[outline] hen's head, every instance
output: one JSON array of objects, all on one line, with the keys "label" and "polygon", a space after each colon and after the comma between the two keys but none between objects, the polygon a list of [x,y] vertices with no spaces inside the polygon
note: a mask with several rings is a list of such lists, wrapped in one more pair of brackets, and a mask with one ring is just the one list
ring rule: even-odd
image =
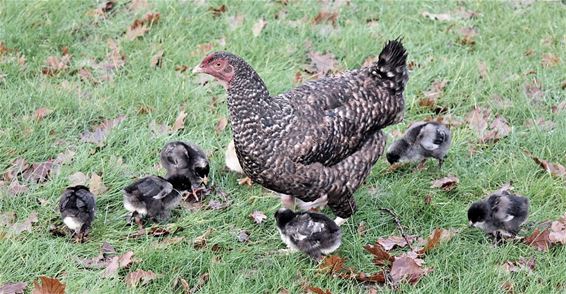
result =
[{"label": "hen's head", "polygon": [[240,58],[233,54],[228,52],[221,51],[212,53],[205,57],[198,66],[193,69],[193,73],[205,73],[214,77],[225,86],[229,87],[234,77],[248,67],[246,63]]}]

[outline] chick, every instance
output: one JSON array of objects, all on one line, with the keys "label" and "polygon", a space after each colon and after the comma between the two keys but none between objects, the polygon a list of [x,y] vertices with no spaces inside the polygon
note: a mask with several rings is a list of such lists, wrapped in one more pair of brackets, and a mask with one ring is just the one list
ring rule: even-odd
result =
[{"label": "chick", "polygon": [[88,235],[90,228],[95,216],[95,210],[96,204],[94,195],[90,192],[88,188],[79,184],[78,186],[70,187],[66,188],[60,199],[59,208],[63,222],[69,229],[73,230],[78,241],[82,241],[84,237]]},{"label": "chick", "polygon": [[[241,174],[245,174],[238,159],[233,139],[228,145],[226,150],[225,153],[225,164],[228,169],[234,172]],[[244,177],[246,178],[239,179],[238,182],[241,185],[245,184],[249,186],[253,185],[252,184],[252,180],[248,177]]]},{"label": "chick", "polygon": [[329,218],[323,214],[311,212],[300,212],[296,213],[289,209],[281,208],[275,213],[276,225],[281,237],[282,241],[288,246],[290,250],[298,250],[303,252],[316,261],[320,261],[323,255],[330,254],[339,248],[341,244],[341,231],[339,226]]},{"label": "chick", "polygon": [[431,157],[437,159],[439,163],[439,168],[441,168],[445,157],[451,144],[451,131],[444,125],[438,122],[418,122],[411,125],[402,138],[394,142],[389,148],[386,154],[387,160],[391,164],[401,161],[416,162],[420,160],[423,164],[426,159]]},{"label": "chick", "polygon": [[471,226],[479,228],[485,232],[494,236],[498,242],[503,236],[504,238],[516,236],[520,229],[520,227],[527,219],[528,215],[529,201],[526,197],[514,195],[507,190],[501,190],[492,194],[488,197],[472,204],[468,211],[468,219]]},{"label": "chick", "polygon": [[156,176],[149,176],[140,179],[132,184],[123,189],[124,199],[124,207],[131,213],[130,220],[133,218],[138,225],[141,225],[141,218],[146,216],[155,221],[161,222],[169,219],[171,210],[179,204],[181,196],[178,190],[174,188],[174,185],[162,177]]},{"label": "chick", "polygon": [[160,154],[161,163],[167,172],[165,179],[169,179],[174,177],[179,184],[176,188],[183,190],[191,190],[193,194],[196,198],[196,191],[203,189],[208,182],[209,166],[209,162],[206,155],[201,148],[193,144],[179,141],[175,141],[166,144]]}]

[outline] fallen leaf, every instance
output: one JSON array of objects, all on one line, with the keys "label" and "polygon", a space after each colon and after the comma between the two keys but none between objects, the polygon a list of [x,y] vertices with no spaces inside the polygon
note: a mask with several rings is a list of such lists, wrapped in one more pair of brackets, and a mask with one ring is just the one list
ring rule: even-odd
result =
[{"label": "fallen leaf", "polygon": [[207,242],[208,242],[207,239],[213,231],[212,228],[209,228],[201,235],[195,238],[194,242],[193,243],[193,247],[196,249],[201,249],[206,246]]},{"label": "fallen leaf", "polygon": [[[384,250],[389,251],[395,247],[396,246],[400,247],[404,247],[408,245],[407,242],[404,237],[398,236],[388,236],[390,237],[382,238],[384,237],[378,238],[377,243],[381,245],[382,246]],[[416,238],[415,236],[407,236],[408,241],[412,243]]]},{"label": "fallen leaf", "polygon": [[226,127],[228,123],[228,121],[226,117],[222,117],[220,118],[219,118],[216,124],[215,129],[215,133],[218,134],[222,133]]},{"label": "fallen leaf", "polygon": [[336,273],[344,269],[344,259],[336,255],[329,255],[331,256],[326,256],[323,260],[318,266],[318,268],[320,271],[331,275],[332,274]]},{"label": "fallen leaf", "polygon": [[29,182],[40,183],[45,182],[48,178],[52,168],[53,168],[53,161],[52,159],[39,163],[35,163],[23,173],[23,179]]},{"label": "fallen leaf", "polygon": [[432,196],[431,194],[427,194],[424,198],[424,201],[425,205],[431,205],[432,201]]},{"label": "fallen leaf", "polygon": [[244,15],[239,14],[235,14],[237,15],[227,17],[228,26],[231,31],[232,31],[239,27],[243,24],[245,18]]},{"label": "fallen leaf", "polygon": [[549,240],[554,243],[566,244],[566,214],[558,220],[551,223],[550,231],[549,236]]},{"label": "fallen leaf", "polygon": [[548,131],[552,130],[556,127],[556,123],[552,121],[544,119],[543,117],[536,119],[530,119],[526,121],[525,122],[524,126],[527,128],[531,128],[536,126],[542,129],[543,130]]},{"label": "fallen leaf", "polygon": [[68,68],[69,65],[71,60],[71,55],[67,54],[64,54],[64,55],[60,57],[54,56],[49,56],[46,61],[46,66],[42,68],[42,72],[44,75],[51,76],[55,75]]},{"label": "fallen leaf", "polygon": [[374,245],[368,244],[363,247],[363,248],[374,256],[373,261],[374,264],[379,266],[387,264],[394,261],[394,257],[390,255],[387,251],[385,251],[381,245],[378,244]]},{"label": "fallen leaf", "polygon": [[92,174],[89,181],[89,188],[92,193],[97,196],[99,196],[105,193],[108,189],[104,184],[102,178],[102,177],[95,173],[92,173]]},{"label": "fallen leaf", "polygon": [[507,281],[503,283],[501,287],[505,292],[505,293],[509,294],[513,294],[515,293],[513,283],[509,281]]},{"label": "fallen leaf", "polygon": [[488,75],[488,71],[487,64],[484,62],[479,62],[478,65],[478,69],[480,77],[480,78],[485,80],[486,79]]},{"label": "fallen leaf", "polygon": [[309,51],[308,56],[311,62],[310,66],[306,68],[307,72],[312,74],[319,78],[326,76],[336,70],[338,63],[334,55],[330,53],[324,54],[319,53],[314,51]]},{"label": "fallen leaf", "polygon": [[462,28],[458,31],[459,35],[458,42],[463,45],[467,45],[470,46],[475,45],[475,39],[474,39],[478,34],[478,30],[472,27],[465,27],[463,28]]},{"label": "fallen leaf", "polygon": [[107,55],[106,58],[95,66],[98,70],[102,72],[102,79],[107,81],[111,81],[116,71],[124,66],[126,58],[120,51],[119,46],[114,40],[108,38],[107,45],[110,50]]},{"label": "fallen leaf", "polygon": [[20,184],[18,180],[16,179],[14,179],[10,184],[8,188],[8,190],[10,194],[15,196],[18,195],[25,193],[29,191],[29,188],[24,184]]},{"label": "fallen leaf", "polygon": [[33,115],[34,119],[37,121],[39,121],[46,117],[53,112],[52,110],[44,107],[43,107],[36,109]]},{"label": "fallen leaf", "polygon": [[190,287],[189,283],[183,278],[179,277],[177,277],[174,282],[173,284],[173,288],[176,289],[178,289],[180,283],[184,294],[191,294]]},{"label": "fallen leaf", "polygon": [[431,188],[441,188],[445,191],[447,192],[451,191],[455,189],[459,182],[459,179],[455,176],[451,175],[437,180],[434,180],[432,183]]},{"label": "fallen leaf", "polygon": [[320,289],[322,288],[308,286],[308,291],[313,293],[316,294],[333,294],[327,289]]},{"label": "fallen leaf", "polygon": [[68,177],[69,182],[70,182],[69,186],[74,186],[81,185],[85,186],[89,179],[84,173],[80,172],[76,172],[74,173]]},{"label": "fallen leaf", "polygon": [[153,68],[161,67],[163,58],[164,50],[160,50],[151,58],[150,65]]},{"label": "fallen leaf", "polygon": [[151,281],[157,278],[157,276],[154,272],[150,271],[145,271],[140,269],[134,272],[130,272],[125,278],[125,282],[128,287],[136,287],[141,282],[142,286],[147,284]]},{"label": "fallen leaf", "polygon": [[267,217],[263,212],[255,210],[252,214],[250,214],[251,219],[257,224],[261,224],[263,221],[267,219]]},{"label": "fallen leaf", "polygon": [[190,289],[190,293],[195,293],[198,291],[208,282],[209,278],[209,274],[208,273],[204,273],[200,275],[196,285],[192,288]]},{"label": "fallen leaf", "polygon": [[254,37],[258,37],[261,33],[268,23],[268,22],[261,18],[254,24],[252,28],[252,32]]},{"label": "fallen leaf", "polygon": [[441,81],[437,81],[433,82],[429,90],[423,93],[424,97],[419,100],[418,104],[422,107],[427,107],[431,108],[431,107],[435,106],[438,99],[442,94],[446,85],[447,85],[448,81],[446,80],[439,80]]},{"label": "fallen leaf", "polygon": [[542,102],[544,97],[544,93],[541,88],[542,88],[542,86],[539,80],[535,79],[525,84],[525,94],[533,103],[537,103],[537,104]]},{"label": "fallen leaf", "polygon": [[186,65],[178,65],[176,66],[175,67],[175,71],[179,71],[181,73],[187,72],[186,71],[190,68]]},{"label": "fallen leaf", "polygon": [[523,243],[536,248],[537,250],[542,251],[548,251],[548,250],[552,244],[549,237],[550,231],[549,229],[544,229],[542,232],[537,228],[532,234],[524,239],[523,238]]},{"label": "fallen leaf", "polygon": [[3,285],[0,286],[0,294],[23,294],[25,289],[27,288],[27,283],[19,282],[17,283],[7,283]]},{"label": "fallen leaf", "polygon": [[504,268],[507,272],[517,272],[527,270],[525,271],[531,272],[535,270],[536,262],[536,261],[535,257],[527,258],[523,258],[523,257],[518,260],[514,261],[507,261],[503,264]]},{"label": "fallen leaf", "polygon": [[15,220],[16,219],[16,215],[14,211],[10,211],[8,212],[0,213],[0,226],[8,226],[12,224]]},{"label": "fallen leaf", "polygon": [[558,65],[560,62],[560,58],[557,56],[551,53],[545,53],[544,55],[543,53],[541,64],[545,67],[550,67]]},{"label": "fallen leaf", "polygon": [[563,101],[557,104],[552,106],[551,109],[552,113],[557,113],[566,110],[566,101]]},{"label": "fallen leaf", "polygon": [[541,159],[535,156],[531,153],[527,151],[525,153],[533,159],[539,166],[550,174],[557,177],[564,179],[566,179],[566,169],[563,165],[556,163],[552,163],[546,160]]},{"label": "fallen leaf", "polygon": [[41,284],[39,284],[37,280],[33,282],[34,286],[34,289],[32,290],[32,294],[64,294],[65,292],[65,284],[61,283],[58,279],[44,276],[40,276]]},{"label": "fallen leaf", "polygon": [[425,268],[423,269],[421,265],[419,265],[415,259],[405,254],[396,257],[392,264],[390,273],[391,275],[392,281],[394,284],[398,284],[403,281],[406,281],[414,285],[425,275],[429,273],[432,269]]},{"label": "fallen leaf", "polygon": [[496,107],[500,109],[506,109],[511,107],[512,105],[513,107],[513,102],[510,100],[499,95],[493,95],[492,94],[491,99]]},{"label": "fallen leaf", "polygon": [[339,16],[339,12],[337,11],[328,11],[322,10],[324,11],[320,11],[313,19],[311,24],[316,25],[323,23],[328,23],[332,24],[335,28],[337,24],[337,20]]},{"label": "fallen leaf", "polygon": [[187,118],[187,113],[183,110],[185,109],[181,109],[173,125],[172,130],[173,131],[175,132],[179,130],[184,128],[185,120],[186,116]]},{"label": "fallen leaf", "polygon": [[443,21],[449,21],[453,19],[453,17],[448,13],[444,13],[436,14],[425,11],[421,13],[422,16],[428,18],[432,20]]},{"label": "fallen leaf", "polygon": [[119,269],[125,268],[129,266],[133,261],[132,262],[133,252],[129,251],[120,256],[115,256],[111,258],[107,264],[107,265],[102,273],[102,277],[107,278],[111,277],[116,275]]},{"label": "fallen leaf", "polygon": [[23,221],[12,225],[12,229],[15,235],[18,235],[25,231],[32,233],[32,224],[38,222],[38,216],[36,212],[33,212],[29,214],[28,218],[27,218]]},{"label": "fallen leaf", "polygon": [[357,231],[358,236],[362,237],[365,236],[366,232],[367,232],[366,223],[363,221],[361,221],[358,226]]},{"label": "fallen leaf", "polygon": [[484,133],[488,126],[488,121],[491,115],[491,110],[481,107],[476,107],[466,116],[466,120],[468,123],[470,128],[476,132],[479,137],[482,137]]},{"label": "fallen leaf", "polygon": [[223,4],[221,6],[217,7],[209,7],[208,9],[212,14],[215,17],[219,17],[219,16],[227,11],[227,7]]},{"label": "fallen leaf", "polygon": [[492,142],[490,143],[496,142],[501,139],[509,135],[511,131],[510,127],[506,120],[502,117],[498,115],[491,124],[490,127],[491,130],[486,133],[480,138],[480,142],[485,143]]},{"label": "fallen leaf", "polygon": [[11,165],[4,171],[3,176],[4,180],[8,181],[12,181],[14,179],[19,175],[29,168],[30,165],[29,165],[25,159],[21,158],[16,158],[16,159],[12,161]]},{"label": "fallen leaf", "polygon": [[237,236],[238,241],[244,243],[249,241],[249,238],[250,236],[248,232],[244,230],[240,230]]},{"label": "fallen leaf", "polygon": [[149,29],[153,24],[158,22],[160,18],[160,13],[147,12],[143,18],[134,20],[134,21],[128,28],[126,34],[126,38],[130,40],[134,40],[139,37],[143,36]]},{"label": "fallen leaf", "polygon": [[136,12],[145,9],[149,8],[149,4],[148,4],[147,0],[132,0],[128,6],[128,9],[133,12]]},{"label": "fallen leaf", "polygon": [[107,137],[110,133],[112,129],[117,126],[128,117],[124,115],[121,115],[116,118],[111,120],[107,120],[103,122],[97,126],[91,131],[87,131],[81,134],[81,141],[89,143],[93,143],[102,148]]}]

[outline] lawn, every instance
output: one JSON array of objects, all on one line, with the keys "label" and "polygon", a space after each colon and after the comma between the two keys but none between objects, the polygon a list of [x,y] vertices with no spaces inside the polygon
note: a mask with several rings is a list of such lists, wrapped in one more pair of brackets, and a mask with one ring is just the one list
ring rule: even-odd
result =
[{"label": "lawn", "polygon": [[[259,186],[239,186],[237,180],[240,176],[224,169],[224,150],[231,137],[230,128],[217,128],[217,122],[228,115],[225,90],[216,82],[203,83],[203,79],[190,71],[211,50],[227,50],[242,56],[260,73],[273,95],[297,86],[296,73],[308,80],[309,52],[333,53],[338,63],[334,70],[359,68],[367,58],[377,55],[386,41],[402,35],[412,69],[407,89],[405,122],[387,129],[386,133],[402,130],[411,122],[441,115],[464,123],[452,125],[453,144],[442,171],[431,160],[422,172],[410,167],[387,173],[388,163],[381,157],[364,185],[356,193],[358,211],[343,227],[343,244],[337,252],[349,266],[368,273],[378,270],[363,247],[385,236],[400,235],[393,220],[378,208],[394,209],[408,234],[427,237],[434,228],[458,228],[460,233],[425,255],[425,266],[434,269],[415,285],[403,283],[397,287],[402,292],[435,293],[502,293],[512,285],[514,293],[566,292],[566,249],[559,245],[544,253],[521,243],[508,243],[496,248],[482,232],[467,227],[466,211],[469,204],[512,180],[516,192],[531,198],[529,225],[519,235],[527,236],[536,224],[561,217],[566,211],[566,180],[545,173],[524,151],[551,162],[566,164],[566,104],[558,104],[566,99],[566,6],[563,2],[497,1],[472,2],[370,1],[330,4],[319,1],[226,2],[223,14],[220,1],[150,1],[149,7],[131,7],[128,1],[120,0],[110,7],[91,1],[26,1],[6,0],[0,2],[0,170],[7,169],[17,157],[38,164],[71,149],[74,157],[40,184],[23,182],[29,190],[16,195],[5,178],[0,189],[0,214],[15,211],[19,223],[35,211],[39,216],[31,231],[15,234],[9,224],[0,226],[0,283],[27,282],[29,292],[40,275],[59,278],[67,287],[67,293],[162,293],[174,291],[174,281],[184,277],[193,288],[202,274],[208,273],[209,280],[197,291],[201,293],[277,293],[285,288],[290,293],[302,293],[306,284],[336,293],[366,293],[373,286],[320,274],[313,263],[304,256],[276,254],[283,247],[275,228],[272,215],[280,206],[279,199]],[[226,201],[220,193],[211,193],[199,209],[177,208],[171,221],[180,229],[164,239],[151,236],[133,238],[136,228],[126,225],[121,189],[141,175],[163,174],[158,158],[160,147],[171,140],[186,140],[199,144],[211,155],[211,184],[229,198],[225,210],[206,209],[209,200]],[[108,190],[97,196],[97,216],[88,242],[76,244],[69,238],[52,236],[48,227],[57,221],[59,196],[76,172],[99,175]],[[77,259],[97,256],[104,240],[121,253],[132,250],[136,262],[109,278],[101,278],[101,271],[79,267]],[[473,107],[482,107],[507,120],[512,131],[496,142],[479,143],[478,135],[464,120]],[[128,118],[114,127],[99,145],[81,140],[81,134],[123,114]],[[126,286],[124,276],[140,268],[158,274],[151,283],[133,289]],[[521,257],[536,258],[535,271],[506,272],[501,264]],[[450,192],[431,187],[431,181],[449,175],[457,175],[460,184]],[[418,104],[438,80],[447,82],[431,108]],[[173,125],[181,109],[187,114],[182,130],[166,132],[159,125]],[[147,21],[128,33],[129,26],[150,11],[160,13],[159,21]],[[313,21],[322,10],[340,13],[336,20]],[[254,223],[249,215],[258,209],[269,217],[261,224]],[[193,241],[210,229],[204,248],[194,248]],[[249,232],[249,242],[240,242],[237,237],[241,229]],[[260,31],[252,29],[262,17],[268,24]],[[38,108],[47,108],[52,112],[37,119]],[[394,287],[377,285],[380,292],[394,292]],[[151,59],[162,50],[163,56],[156,65]],[[357,233],[361,221],[367,226],[365,234]],[[439,14],[435,20],[422,13]]]}]

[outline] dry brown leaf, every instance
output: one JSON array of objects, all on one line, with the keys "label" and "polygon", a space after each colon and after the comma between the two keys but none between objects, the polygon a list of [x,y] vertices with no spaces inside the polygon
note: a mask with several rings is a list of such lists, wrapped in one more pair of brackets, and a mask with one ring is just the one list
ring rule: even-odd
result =
[{"label": "dry brown leaf", "polygon": [[330,11],[322,10],[313,18],[312,23],[313,25],[317,25],[323,23],[328,23],[332,24],[332,26],[336,27],[337,25],[337,20],[339,16],[339,12],[337,11]]},{"label": "dry brown leaf", "polygon": [[502,117],[498,115],[491,124],[490,127],[491,130],[486,133],[480,138],[480,142],[485,143],[493,143],[509,135],[511,131],[510,127],[506,120]]},{"label": "dry brown leaf", "polygon": [[261,33],[268,23],[268,22],[261,18],[254,24],[252,28],[252,32],[254,37],[258,37]]},{"label": "dry brown leaf", "polygon": [[378,244],[374,245],[368,244],[364,246],[364,249],[373,255],[373,262],[374,264],[379,266],[387,264],[394,261],[394,257],[390,255],[387,251],[385,251],[381,245]]},{"label": "dry brown leaf", "polygon": [[8,212],[0,213],[0,226],[8,226],[12,224],[15,220],[16,219],[16,215],[14,211],[10,211]]},{"label": "dry brown leaf", "polygon": [[544,93],[542,90],[542,86],[539,80],[535,79],[525,84],[525,94],[533,103],[537,104],[542,102],[544,97]]},{"label": "dry brown leaf", "polygon": [[216,124],[215,128],[215,132],[217,135],[223,132],[227,125],[228,125],[228,121],[226,117],[222,117],[220,118],[219,118]]},{"label": "dry brown leaf", "polygon": [[318,53],[320,52],[310,51],[308,54],[309,60],[310,58],[311,63],[306,69],[307,72],[312,74],[319,78],[326,76],[331,73],[335,71],[338,64],[337,60],[336,60],[334,55],[330,53],[324,54]]},{"label": "dry brown leaf", "polygon": [[463,28],[462,28],[458,31],[459,35],[458,42],[463,45],[467,45],[470,46],[475,45],[475,39],[474,39],[478,34],[478,30],[472,27],[465,27]]},{"label": "dry brown leaf", "polygon": [[102,178],[102,177],[95,173],[92,173],[89,182],[89,187],[90,191],[96,196],[99,196],[106,192],[108,189],[104,184]]},{"label": "dry brown leaf", "polygon": [[0,285],[0,294],[23,294],[25,290],[27,287],[27,283],[19,282],[17,283],[9,283],[2,285]]},{"label": "dry brown leaf", "polygon": [[549,236],[549,240],[554,243],[566,244],[566,214],[558,220],[551,223],[550,231]]},{"label": "dry brown leaf", "polygon": [[69,65],[71,60],[71,55],[67,54],[63,54],[63,56],[61,57],[53,56],[49,56],[46,61],[46,65],[47,66],[43,67],[42,72],[44,75],[51,76],[55,75],[68,68]]},{"label": "dry brown leaf", "polygon": [[58,279],[44,276],[40,276],[41,284],[39,284],[37,280],[35,281],[34,282],[34,289],[32,290],[32,294],[64,294],[65,292],[65,284],[61,283]]},{"label": "dry brown leaf", "polygon": [[558,65],[560,62],[560,58],[557,56],[551,53],[545,53],[544,55],[543,53],[541,64],[545,67],[550,67]]},{"label": "dry brown leaf", "polygon": [[160,18],[160,13],[147,12],[142,19],[136,19],[128,28],[126,35],[126,39],[133,40],[144,35],[149,29],[153,24],[158,22]]},{"label": "dry brown leaf", "polygon": [[532,234],[524,239],[523,240],[524,243],[535,248],[540,251],[548,251],[548,250],[552,244],[552,243],[549,238],[550,230],[545,228],[542,232],[537,228]]},{"label": "dry brown leaf", "polygon": [[200,275],[196,285],[192,288],[190,289],[190,293],[195,293],[198,291],[208,282],[209,278],[209,274],[208,273],[204,273]]},{"label": "dry brown leaf", "polygon": [[173,131],[175,132],[179,130],[184,128],[185,118],[187,117],[187,113],[183,110],[185,109],[181,109],[173,125],[172,130]]},{"label": "dry brown leaf", "polygon": [[566,167],[560,164],[556,163],[552,163],[546,160],[541,159],[535,156],[531,153],[527,151],[525,153],[529,156],[543,169],[552,175],[564,179],[566,179]]},{"label": "dry brown leaf", "polygon": [[257,224],[261,224],[263,221],[267,219],[267,217],[263,212],[255,210],[251,215],[250,213],[250,218]]},{"label": "dry brown leaf", "polygon": [[325,257],[322,262],[318,265],[318,269],[323,272],[325,273],[332,274],[336,273],[344,269],[344,259],[336,255],[331,255]]},{"label": "dry brown leaf", "polygon": [[30,166],[25,159],[21,158],[17,158],[12,161],[12,162],[10,166],[4,171],[3,176],[4,180],[9,181],[11,181],[30,167]]},{"label": "dry brown leaf", "polygon": [[210,235],[213,231],[212,228],[209,228],[201,235],[195,238],[195,239],[193,242],[193,247],[196,249],[200,249],[206,246],[208,240],[207,240]]},{"label": "dry brown leaf", "polygon": [[150,65],[153,68],[161,67],[163,58],[164,50],[160,50],[151,58]]},{"label": "dry brown leaf", "polygon": [[76,172],[69,176],[68,179],[70,183],[69,186],[86,185],[89,180],[88,176],[81,172]]},{"label": "dry brown leaf", "polygon": [[449,176],[436,180],[435,179],[432,183],[431,188],[441,188],[445,191],[447,192],[451,191],[455,189],[459,182],[459,179],[455,176],[449,175]]},{"label": "dry brown leaf", "polygon": [[531,272],[535,270],[536,265],[536,261],[535,257],[528,258],[521,257],[521,258],[515,261],[507,261],[503,264],[504,268],[507,272],[517,272],[527,270],[525,271]]},{"label": "dry brown leaf", "polygon": [[125,268],[129,266],[133,261],[132,262],[133,252],[129,251],[120,256],[115,256],[110,259],[106,267],[102,273],[102,277],[107,278],[111,277],[116,275],[119,269]]},{"label": "dry brown leaf", "polygon": [[249,236],[250,238],[249,232],[248,232],[244,230],[240,230],[238,233],[237,237],[238,241],[244,243],[249,241]]},{"label": "dry brown leaf", "polygon": [[446,85],[447,85],[448,81],[446,80],[441,80],[433,82],[429,90],[423,93],[424,97],[419,100],[418,104],[422,107],[427,107],[431,108],[436,105],[436,103],[438,99],[442,94]]},{"label": "dry brown leaf", "polygon": [[28,169],[23,172],[22,176],[25,181],[37,183],[41,183],[46,182],[48,178],[54,165],[54,161],[55,160],[51,159],[46,161],[32,164]]},{"label": "dry brown leaf", "polygon": [[475,131],[478,136],[482,137],[484,133],[488,126],[488,121],[491,115],[491,110],[481,107],[476,107],[466,116],[466,120],[468,123],[470,128]]},{"label": "dry brown leaf", "polygon": [[39,121],[46,117],[53,112],[52,110],[44,107],[43,107],[36,109],[33,115],[33,118],[37,121]]},{"label": "dry brown leaf", "polygon": [[227,7],[223,4],[221,6],[217,7],[209,7],[208,9],[212,14],[215,17],[219,17],[219,16],[227,11]]},{"label": "dry brown leaf", "polygon": [[175,67],[175,71],[177,71],[181,73],[187,72],[186,71],[190,68],[186,65],[176,65]]},{"label": "dry brown leaf", "polygon": [[107,120],[103,122],[99,125],[95,127],[92,131],[87,131],[81,134],[81,141],[89,143],[93,143],[100,147],[104,146],[104,143],[108,135],[110,134],[111,130],[125,120],[128,117],[124,115],[121,115],[116,118],[111,120]]},{"label": "dry brown leaf", "polygon": [[488,68],[486,63],[482,61],[478,63],[478,69],[480,77],[480,78],[485,80],[487,78],[488,74]]},{"label": "dry brown leaf", "polygon": [[542,118],[534,119],[530,119],[524,122],[526,123],[523,125],[527,128],[531,128],[536,126],[542,129],[543,130],[548,131],[552,130],[556,127],[556,123],[550,120],[547,120],[541,117]]},{"label": "dry brown leaf", "polygon": [[406,281],[414,285],[425,275],[432,271],[432,270],[428,268],[424,268],[419,264],[423,260],[417,260],[413,257],[406,254],[396,257],[392,264],[391,269],[391,276],[393,284],[398,284],[403,281]]},{"label": "dry brown leaf", "polygon": [[125,282],[128,287],[136,287],[141,282],[142,286],[147,284],[151,281],[157,278],[157,276],[154,272],[150,271],[145,271],[140,269],[134,272],[130,272],[125,278]]},{"label": "dry brown leaf", "polygon": [[243,24],[245,17],[246,16],[239,14],[235,14],[237,15],[227,17],[228,26],[231,31],[235,30]]},{"label": "dry brown leaf", "polygon": [[326,289],[323,290],[323,289],[316,287],[308,286],[307,289],[310,292],[316,294],[332,294],[330,290]]},{"label": "dry brown leaf", "polygon": [[18,195],[25,193],[29,191],[29,189],[27,186],[27,185],[19,183],[18,179],[14,179],[10,184],[8,188],[8,190],[10,194],[15,196]]},{"label": "dry brown leaf", "polygon": [[363,221],[361,221],[358,226],[357,231],[358,236],[362,237],[365,236],[366,232],[367,232],[366,223]]},{"label": "dry brown leaf", "polygon": [[378,238],[377,243],[381,245],[382,246],[384,250],[388,251],[392,250],[395,246],[402,247],[408,246],[407,239],[410,243],[412,243],[415,239],[416,241],[416,236],[408,236],[406,241],[404,237],[398,236],[391,236],[384,238],[385,237]]}]

